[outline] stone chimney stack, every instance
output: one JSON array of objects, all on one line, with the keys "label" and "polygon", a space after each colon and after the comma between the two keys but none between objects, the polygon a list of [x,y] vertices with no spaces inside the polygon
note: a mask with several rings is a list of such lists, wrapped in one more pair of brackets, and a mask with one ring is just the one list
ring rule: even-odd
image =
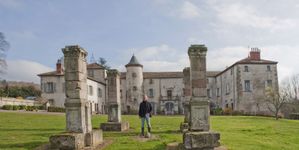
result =
[{"label": "stone chimney stack", "polygon": [[62,62],[61,64],[61,59],[58,59],[56,65],[56,71],[58,74],[62,74],[63,73]]},{"label": "stone chimney stack", "polygon": [[257,60],[257,61],[261,60],[260,53],[260,49],[256,48],[251,48],[250,55],[251,56],[249,56],[251,60]]}]

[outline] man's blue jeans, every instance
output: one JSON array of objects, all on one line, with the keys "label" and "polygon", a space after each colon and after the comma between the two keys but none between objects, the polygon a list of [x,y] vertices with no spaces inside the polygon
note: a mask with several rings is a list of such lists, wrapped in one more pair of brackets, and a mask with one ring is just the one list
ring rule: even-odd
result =
[{"label": "man's blue jeans", "polygon": [[150,128],[151,128],[150,119],[150,114],[148,113],[144,116],[146,117],[142,117],[141,120],[141,125],[143,129],[144,127],[144,123],[146,122],[147,123],[147,127]]}]

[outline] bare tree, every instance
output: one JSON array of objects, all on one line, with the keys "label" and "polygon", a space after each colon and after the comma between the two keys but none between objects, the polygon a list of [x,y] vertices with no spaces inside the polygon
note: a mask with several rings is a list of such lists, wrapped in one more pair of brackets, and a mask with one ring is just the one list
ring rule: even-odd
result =
[{"label": "bare tree", "polygon": [[267,87],[266,90],[266,102],[268,106],[269,111],[273,113],[275,116],[276,120],[278,120],[278,114],[280,111],[283,105],[288,101],[289,101],[290,97],[288,89],[285,87],[281,87],[279,92],[276,90],[270,87]]},{"label": "bare tree", "polygon": [[295,74],[297,75],[293,75],[291,78],[291,82],[290,80],[291,84],[291,88],[293,95],[292,93],[292,98],[297,101],[298,99],[298,94],[299,90],[298,92],[299,88],[299,74]]},{"label": "bare tree", "polygon": [[107,71],[108,69],[109,71],[110,67],[108,64],[107,66],[107,62],[105,58],[100,57],[97,62],[98,63],[102,65]]},{"label": "bare tree", "polygon": [[0,33],[0,74],[3,73],[7,66],[5,59],[6,55],[5,55],[8,50],[9,46],[9,44],[5,39],[5,37],[3,33],[1,31]]}]

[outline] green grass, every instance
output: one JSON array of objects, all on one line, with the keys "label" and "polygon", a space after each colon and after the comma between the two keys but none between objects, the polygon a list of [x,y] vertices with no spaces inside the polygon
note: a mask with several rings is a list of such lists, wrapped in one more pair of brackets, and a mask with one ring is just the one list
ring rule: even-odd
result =
[{"label": "green grass", "polygon": [[[272,118],[260,117],[225,116],[213,116],[211,119],[212,129],[221,133],[221,144],[231,150],[299,150],[299,121],[281,119],[277,121]],[[47,143],[50,135],[59,133],[64,131],[65,127],[65,115],[54,115],[40,114],[16,113],[0,112],[0,149],[33,149],[38,146]],[[158,138],[145,142],[138,141],[134,137],[138,136],[140,129],[140,119],[136,116],[123,116],[123,120],[128,121],[131,127],[130,131],[121,133],[117,132],[105,132],[103,138],[113,140],[114,143],[105,148],[108,150],[125,149],[135,150],[142,149],[149,149],[164,150],[167,143],[182,141],[182,134],[178,132],[180,122],[183,120],[183,116],[155,116],[152,118],[153,132]],[[108,116],[93,116],[92,122],[94,127],[98,127],[101,122],[106,122]]]}]

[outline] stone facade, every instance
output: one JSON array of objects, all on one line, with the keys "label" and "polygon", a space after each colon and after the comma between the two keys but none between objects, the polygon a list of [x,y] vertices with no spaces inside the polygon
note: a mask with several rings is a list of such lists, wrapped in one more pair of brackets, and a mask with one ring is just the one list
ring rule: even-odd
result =
[{"label": "stone facade", "polygon": [[[60,107],[64,108],[65,98],[65,78],[64,63],[64,59],[62,58],[57,61],[56,67],[56,71],[49,72],[40,74],[38,75],[41,79],[41,88],[42,94],[41,96],[48,101],[49,106]],[[104,113],[104,107],[106,99],[106,84],[105,80],[106,76],[106,72],[104,68],[101,66],[97,64],[94,63],[92,64],[87,65],[87,85],[88,95],[87,100],[90,102],[90,106],[93,113]]]},{"label": "stone facade", "polygon": [[[272,86],[278,89],[277,62],[261,59],[260,51],[256,49],[252,49],[248,57],[236,62],[222,71],[207,71],[206,76],[208,80],[200,82],[206,82],[207,97],[211,102],[212,109],[216,108],[229,109],[236,111],[241,111],[254,114],[259,113],[265,114],[269,113],[266,106],[260,98],[265,97],[264,90],[266,86]],[[120,89],[121,109],[123,113],[137,113],[139,104],[142,100],[142,94],[147,94],[149,98],[149,102],[152,104],[154,113],[169,114],[183,114],[191,94],[190,85],[188,75],[190,68],[186,68],[182,71],[176,72],[143,72],[143,65],[138,62],[134,55],[126,66],[126,72],[120,72]],[[93,112],[103,113],[108,111],[107,96],[107,74],[104,68],[94,63],[87,65],[88,83],[93,88],[93,95],[88,95],[88,99],[91,103]],[[57,69],[57,71],[40,74],[42,90],[42,97],[49,100],[55,106],[64,107],[64,72]],[[46,85],[53,82],[54,92],[49,92]]]}]

